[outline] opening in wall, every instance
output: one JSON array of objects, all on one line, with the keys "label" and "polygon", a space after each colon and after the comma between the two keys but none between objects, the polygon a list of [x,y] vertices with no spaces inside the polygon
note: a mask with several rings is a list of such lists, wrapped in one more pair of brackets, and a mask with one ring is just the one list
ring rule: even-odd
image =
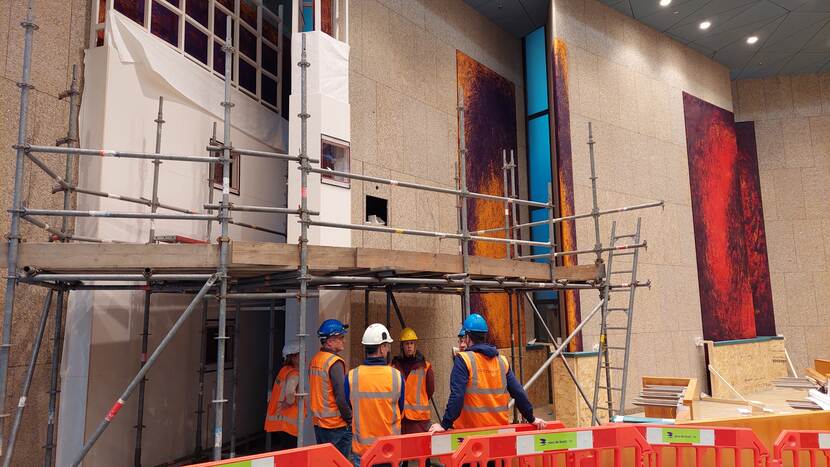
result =
[{"label": "opening in wall", "polygon": [[365,204],[365,209],[366,215],[365,222],[369,224],[382,225],[387,225],[388,215],[388,200],[370,195],[366,195]]}]

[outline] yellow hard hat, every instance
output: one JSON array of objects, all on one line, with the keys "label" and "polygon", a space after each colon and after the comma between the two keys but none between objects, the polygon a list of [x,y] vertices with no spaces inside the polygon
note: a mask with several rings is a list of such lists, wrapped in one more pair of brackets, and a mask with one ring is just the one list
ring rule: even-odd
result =
[{"label": "yellow hard hat", "polygon": [[407,327],[402,330],[399,339],[399,341],[403,342],[404,341],[415,341],[419,340],[415,332],[412,328]]}]

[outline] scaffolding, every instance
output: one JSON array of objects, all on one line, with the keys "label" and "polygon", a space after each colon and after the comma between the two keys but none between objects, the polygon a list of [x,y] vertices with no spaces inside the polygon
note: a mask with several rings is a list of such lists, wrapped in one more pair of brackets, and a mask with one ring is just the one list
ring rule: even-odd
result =
[{"label": "scaffolding", "polygon": [[[205,337],[209,300],[218,301],[216,349],[216,382],[212,398],[213,418],[211,458],[222,459],[224,445],[224,404],[231,403],[230,453],[234,456],[237,439],[234,424],[235,402],[227,400],[224,384],[229,301],[235,305],[237,320],[245,308],[270,312],[269,343],[274,344],[276,311],[284,299],[298,300],[299,365],[304,368],[308,363],[306,324],[308,300],[324,289],[362,290],[365,294],[364,321],[368,324],[369,293],[373,291],[386,293],[388,324],[393,309],[403,327],[405,321],[395,298],[394,292],[460,295],[463,315],[469,314],[471,293],[507,293],[511,332],[511,360],[518,346],[519,372],[523,381],[522,342],[517,345],[514,324],[514,296],[518,336],[522,327],[521,312],[525,302],[541,317],[530,291],[599,290],[600,301],[549,355],[547,360],[524,384],[529,388],[558,357],[568,366],[562,353],[571,341],[600,310],[606,310],[609,292],[643,286],[648,282],[611,283],[611,270],[603,268],[603,253],[635,252],[646,247],[646,241],[602,246],[598,219],[603,215],[662,206],[662,201],[604,210],[598,208],[594,154],[591,150],[593,209],[588,213],[557,217],[552,186],[548,184],[548,201],[521,200],[517,194],[517,160],[512,150],[503,152],[503,195],[469,192],[466,177],[467,150],[463,132],[465,113],[463,92],[459,92],[458,109],[460,132],[456,185],[453,189],[321,168],[318,160],[308,155],[308,104],[306,34],[300,34],[300,145],[298,155],[236,148],[231,142],[231,55],[234,51],[229,17],[226,27],[223,138],[220,144],[214,137],[206,150],[219,156],[162,154],[163,100],[159,99],[154,153],[80,148],[77,133],[77,108],[78,90],[74,67],[72,85],[65,95],[70,101],[69,135],[55,146],[30,145],[26,140],[33,33],[36,29],[30,4],[26,15],[18,133],[7,262],[8,270],[0,351],[0,401],[5,401],[15,290],[20,283],[49,288],[33,351],[5,451],[4,464],[10,466],[37,357],[52,304],[52,295],[56,292],[56,336],[53,344],[45,466],[52,463],[61,343],[62,309],[68,293],[73,290],[145,291],[140,368],[70,464],[78,466],[137,388],[139,408],[136,429],[135,463],[140,466],[146,375],[190,316],[201,309],[202,333]],[[208,221],[208,244],[212,222],[220,224],[216,270],[157,273],[149,269],[140,274],[101,271],[74,273],[35,270],[18,262],[21,219],[50,233],[49,241],[103,243],[109,240],[73,235],[69,220],[78,217],[150,219],[149,244],[164,240],[154,235],[156,220]],[[319,219],[320,213],[308,209],[309,176],[313,174],[327,175],[455,196],[458,208],[458,228],[454,233],[374,225],[330,222]],[[328,273],[311,270],[309,263],[309,229],[314,226],[429,237],[459,241],[461,273],[402,272],[397,270],[364,268]],[[283,273],[234,277],[229,258],[231,224],[258,229],[232,219],[233,212],[258,212],[297,216],[301,231],[297,240],[298,268]],[[258,157],[297,163],[300,174],[300,200],[297,208],[237,205],[230,202],[230,165],[232,156]],[[74,163],[83,156],[143,159],[153,163],[153,189],[149,200],[81,188],[72,179]],[[179,161],[210,165],[209,199],[200,212],[160,202],[157,195],[162,161]],[[506,245],[506,263],[545,262],[549,264],[549,279],[541,280],[509,275],[472,273],[471,242],[494,242]],[[148,355],[150,296],[160,293],[185,293],[195,295],[155,349]],[[63,209],[33,209],[22,203],[23,168],[27,158],[54,180],[63,194]],[[558,252],[554,234],[558,224],[592,218],[597,242],[591,249]],[[504,204],[504,225],[471,232],[468,225],[468,201],[477,199]],[[70,209],[72,193],[81,193],[149,207],[149,212],[87,211]],[[579,280],[558,277],[557,261],[565,255],[596,254],[591,276]],[[201,340],[195,457],[202,454],[205,383],[205,339]],[[309,445],[303,433],[308,384],[306,373],[301,371],[296,396],[298,403],[298,446]],[[66,158],[66,173],[62,178],[38,158],[36,154],[57,154]],[[537,226],[548,226],[548,241],[521,239],[521,231]],[[519,208],[546,210],[546,219],[519,223]],[[213,169],[222,168],[222,193],[218,203],[213,202]],[[61,217],[60,229],[42,221],[43,217]],[[571,371],[572,378],[588,406],[588,397]],[[273,373],[273,349],[269,349],[269,371]],[[538,252],[523,252],[530,247],[542,249]],[[238,320],[233,330],[239,334]],[[5,443],[0,431],[0,447]]]}]

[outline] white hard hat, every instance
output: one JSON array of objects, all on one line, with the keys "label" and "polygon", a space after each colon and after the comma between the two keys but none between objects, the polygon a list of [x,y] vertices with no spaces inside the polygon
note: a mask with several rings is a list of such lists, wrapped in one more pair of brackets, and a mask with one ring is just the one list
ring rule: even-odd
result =
[{"label": "white hard hat", "polygon": [[282,354],[284,358],[288,356],[288,355],[295,354],[299,353],[299,344],[296,342],[288,342],[290,343],[286,343],[284,347],[283,346]]},{"label": "white hard hat", "polygon": [[379,345],[383,343],[392,343],[393,341],[387,328],[383,325],[379,323],[373,323],[364,332],[361,342],[364,345]]}]

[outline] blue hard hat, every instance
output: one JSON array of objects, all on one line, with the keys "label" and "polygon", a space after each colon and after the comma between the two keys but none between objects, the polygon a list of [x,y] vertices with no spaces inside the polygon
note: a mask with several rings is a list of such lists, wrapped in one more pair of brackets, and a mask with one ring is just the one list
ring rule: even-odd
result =
[{"label": "blue hard hat", "polygon": [[477,313],[473,313],[466,318],[463,323],[463,330],[467,332],[475,332],[484,333],[488,332],[488,327],[486,321],[483,316]]},{"label": "blue hard hat", "polygon": [[458,337],[464,337],[466,334],[466,332],[463,326],[458,330]]},{"label": "blue hard hat", "polygon": [[349,326],[336,319],[326,319],[320,326],[317,333],[319,337],[329,337],[335,335],[342,335],[346,334]]}]

